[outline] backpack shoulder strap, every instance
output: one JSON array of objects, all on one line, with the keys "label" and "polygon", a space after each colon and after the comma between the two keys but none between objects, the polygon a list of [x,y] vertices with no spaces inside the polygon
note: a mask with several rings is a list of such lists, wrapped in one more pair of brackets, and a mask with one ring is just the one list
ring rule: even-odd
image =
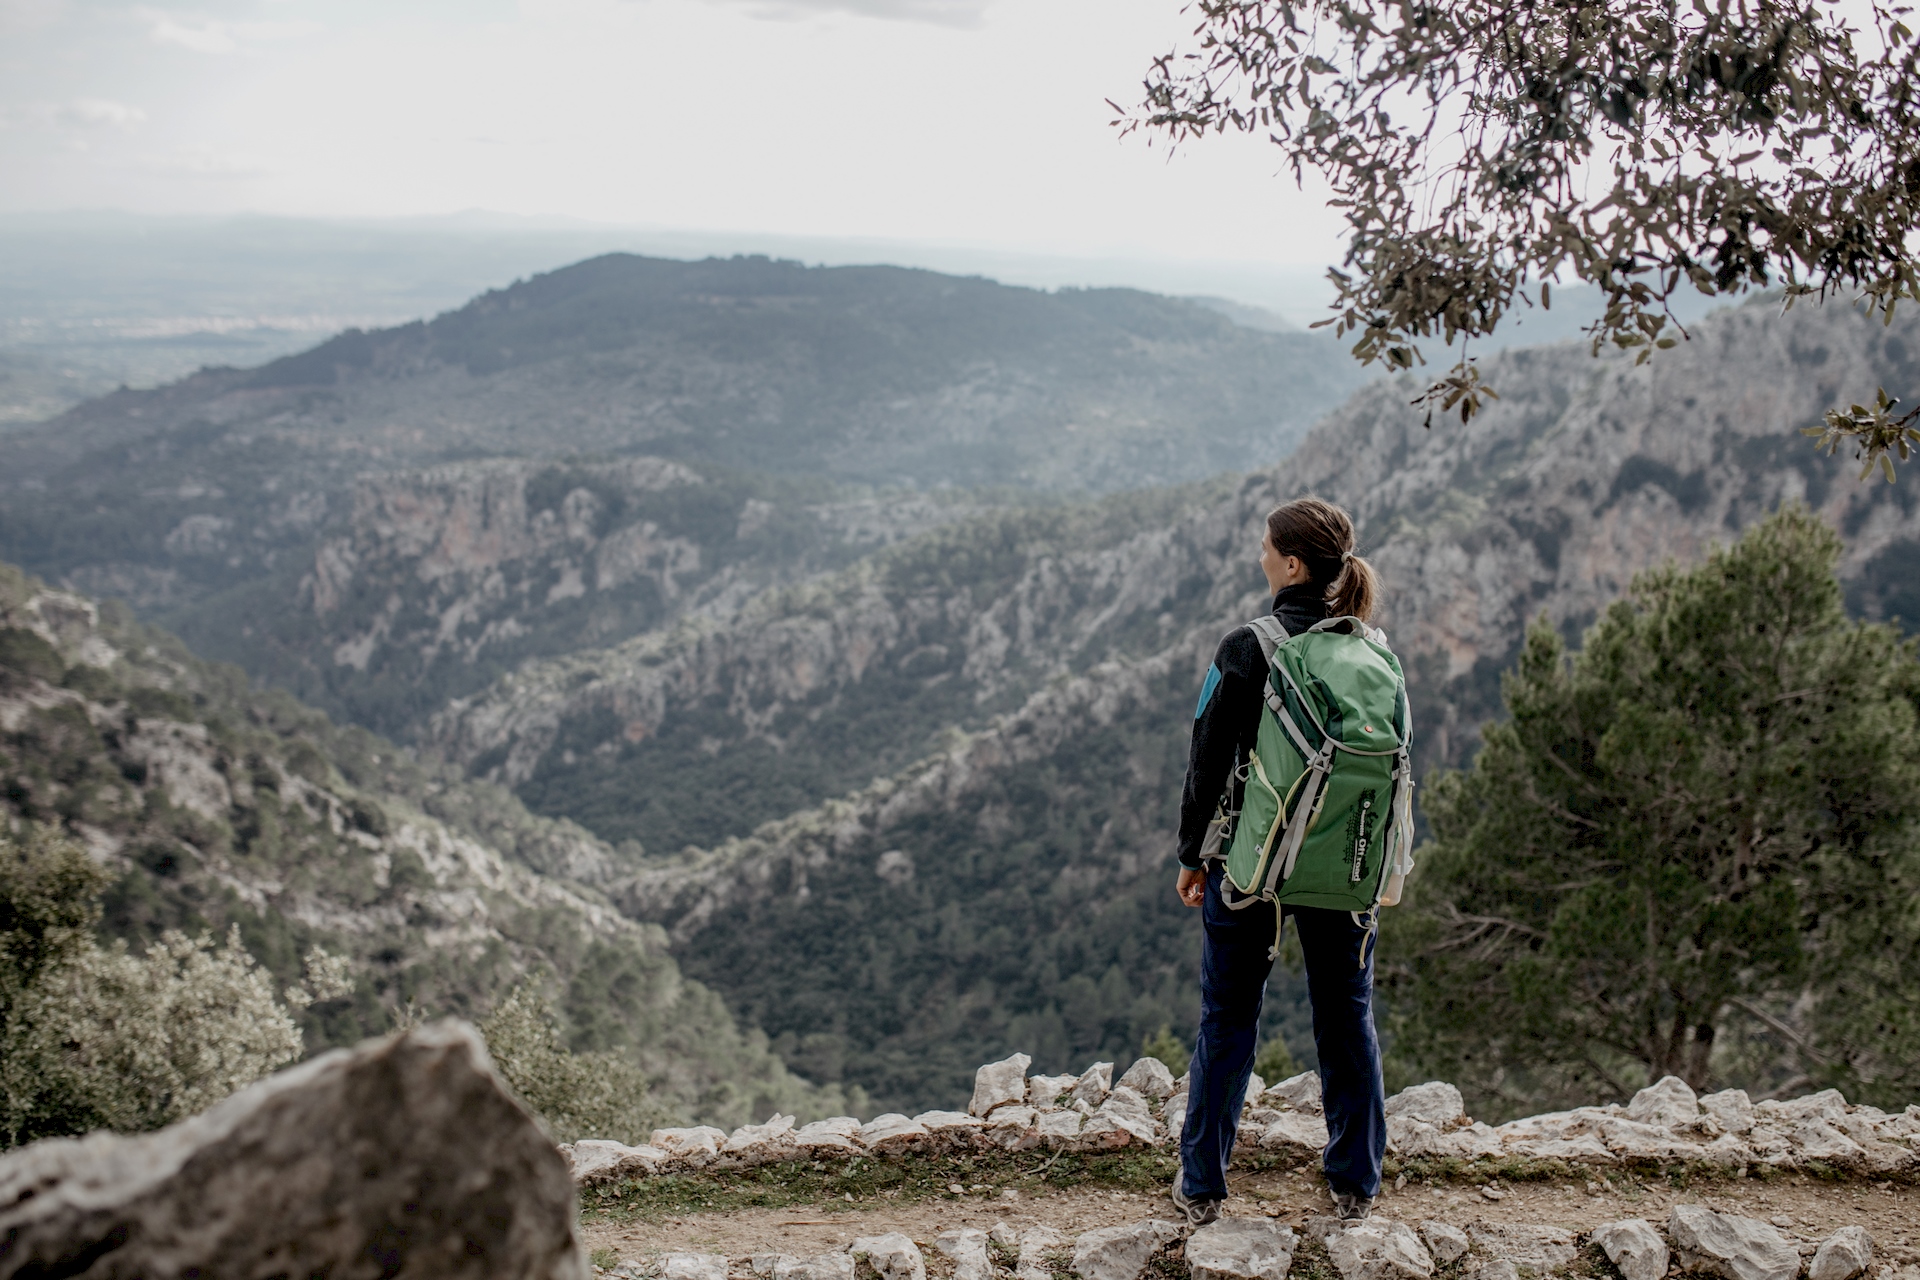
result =
[{"label": "backpack shoulder strap", "polygon": [[1266,662],[1271,665],[1274,654],[1279,644],[1290,638],[1289,631],[1272,613],[1252,620],[1247,624],[1254,632],[1259,642]]},{"label": "backpack shoulder strap", "polygon": [[1372,627],[1359,618],[1351,615],[1342,615],[1327,618],[1313,625],[1309,630],[1313,632],[1329,631],[1346,624],[1344,629],[1386,647],[1387,637],[1384,630]]}]

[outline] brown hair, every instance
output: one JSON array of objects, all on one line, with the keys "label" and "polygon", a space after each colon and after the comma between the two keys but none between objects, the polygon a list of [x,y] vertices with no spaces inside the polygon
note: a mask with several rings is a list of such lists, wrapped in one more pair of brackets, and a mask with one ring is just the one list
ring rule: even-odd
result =
[{"label": "brown hair", "polygon": [[1329,608],[1329,616],[1352,616],[1368,622],[1380,596],[1377,576],[1367,561],[1354,554],[1354,526],[1347,512],[1338,506],[1314,497],[1302,497],[1272,509],[1266,519],[1267,537],[1280,555],[1298,557],[1306,566],[1309,584],[1321,587]]}]

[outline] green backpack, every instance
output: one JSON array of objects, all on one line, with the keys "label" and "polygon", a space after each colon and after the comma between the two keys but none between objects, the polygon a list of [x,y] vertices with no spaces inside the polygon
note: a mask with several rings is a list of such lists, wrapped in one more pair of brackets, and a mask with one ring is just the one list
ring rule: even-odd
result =
[{"label": "green backpack", "polygon": [[1270,667],[1256,745],[1242,772],[1242,803],[1237,813],[1221,813],[1217,849],[1223,846],[1229,906],[1239,910],[1259,901],[1366,913],[1362,923],[1373,928],[1379,906],[1398,903],[1402,878],[1412,869],[1413,828],[1410,712],[1402,669],[1383,634],[1352,617],[1329,618],[1292,637],[1275,616],[1251,622]]}]

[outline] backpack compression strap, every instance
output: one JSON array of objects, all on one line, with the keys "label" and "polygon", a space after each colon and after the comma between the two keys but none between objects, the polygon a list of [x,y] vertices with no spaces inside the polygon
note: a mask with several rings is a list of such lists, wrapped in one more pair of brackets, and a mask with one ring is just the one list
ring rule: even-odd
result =
[{"label": "backpack compression strap", "polygon": [[[1248,760],[1234,771],[1227,783],[1224,794],[1216,807],[1216,815],[1203,848],[1202,861],[1224,861],[1226,856],[1224,835],[1227,828],[1237,816],[1239,810],[1228,808],[1228,802],[1233,793],[1235,782],[1243,786],[1251,769],[1258,765],[1250,751]],[[1279,644],[1289,638],[1289,633],[1276,617],[1270,614],[1253,620],[1246,624],[1254,633],[1270,670],[1265,693],[1270,706],[1273,701],[1270,672],[1273,655]]]}]

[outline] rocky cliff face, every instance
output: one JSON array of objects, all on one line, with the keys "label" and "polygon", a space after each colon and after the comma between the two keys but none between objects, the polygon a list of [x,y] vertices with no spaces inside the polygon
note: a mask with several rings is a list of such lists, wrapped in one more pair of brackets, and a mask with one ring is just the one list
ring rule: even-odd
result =
[{"label": "rocky cliff face", "polygon": [[1570,346],[1509,353],[1490,362],[1486,374],[1503,395],[1470,423],[1425,428],[1406,400],[1412,383],[1370,386],[1328,419],[1289,461],[1233,485],[1166,497],[1159,512],[1117,500],[1077,521],[981,519],[799,592],[771,593],[746,608],[731,635],[689,630],[526,670],[439,718],[434,738],[450,756],[518,785],[533,777],[570,726],[610,711],[631,736],[650,736],[701,701],[725,707],[733,741],[752,741],[804,705],[812,717],[866,679],[905,663],[966,689],[965,714],[976,725],[1019,693],[1109,655],[1146,656],[1200,628],[1223,631],[1259,605],[1252,559],[1265,509],[1289,496],[1315,491],[1352,509],[1386,588],[1383,620],[1412,671],[1428,760],[1458,760],[1490,706],[1492,679],[1536,611],[1576,632],[1643,569],[1669,556],[1691,559],[1788,499],[1807,502],[1848,536],[1844,573],[1859,609],[1885,617],[1908,605],[1916,521],[1911,486],[1856,483],[1847,459],[1819,457],[1797,433],[1839,395],[1881,383],[1897,387],[1919,372],[1907,326],[1884,329],[1841,307],[1775,314],[1760,305],[1725,311],[1697,327],[1692,341],[1643,368]]},{"label": "rocky cliff face", "polygon": [[979,504],[957,495],[893,494],[836,497],[821,487],[748,481],[649,456],[563,465],[494,458],[360,477],[342,533],[320,542],[288,612],[253,623],[254,635],[222,646],[207,633],[215,619],[196,611],[184,628],[204,646],[228,650],[254,668],[288,658],[305,668],[289,678],[359,722],[409,735],[439,702],[478,690],[521,661],[658,631],[686,612],[723,622],[744,602],[778,582],[808,579],[903,538],[965,516]]},{"label": "rocky cliff face", "polygon": [[[1123,1051],[1164,1020],[1181,1021],[1191,946],[1164,885],[1191,698],[1219,635],[1262,606],[1252,556],[1267,507],[1313,491],[1350,506],[1388,590],[1382,619],[1409,670],[1421,767],[1463,761],[1497,703],[1497,677],[1536,612],[1576,633],[1644,567],[1730,537],[1786,499],[1807,501],[1849,537],[1845,576],[1858,608],[1895,613],[1909,597],[1917,519],[1909,484],[1856,483],[1857,464],[1818,456],[1796,432],[1839,395],[1912,377],[1910,326],[1884,329],[1840,307],[1788,313],[1750,306],[1700,324],[1690,342],[1642,368],[1570,348],[1515,352],[1488,362],[1501,398],[1471,423],[1424,426],[1399,385],[1363,391],[1278,468],[1202,492],[1168,496],[1157,515],[1120,504],[1039,529],[996,520],[952,525],[807,590],[763,596],[724,631],[693,627],[527,669],[437,719],[434,739],[452,758],[514,784],[542,810],[612,824],[661,853],[691,842],[704,851],[650,862],[615,894],[629,911],[672,929],[683,961],[799,1054],[809,1036],[881,1098],[926,1099],[964,1068],[942,1044],[1006,1042],[1019,1027],[1048,1055]],[[831,940],[853,919],[892,959],[880,973]],[[925,759],[868,786],[856,768],[888,753]],[[1020,941],[1017,961],[993,953],[1000,922]],[[817,797],[758,830],[791,795]],[[833,765],[837,743],[864,748]]]}]

